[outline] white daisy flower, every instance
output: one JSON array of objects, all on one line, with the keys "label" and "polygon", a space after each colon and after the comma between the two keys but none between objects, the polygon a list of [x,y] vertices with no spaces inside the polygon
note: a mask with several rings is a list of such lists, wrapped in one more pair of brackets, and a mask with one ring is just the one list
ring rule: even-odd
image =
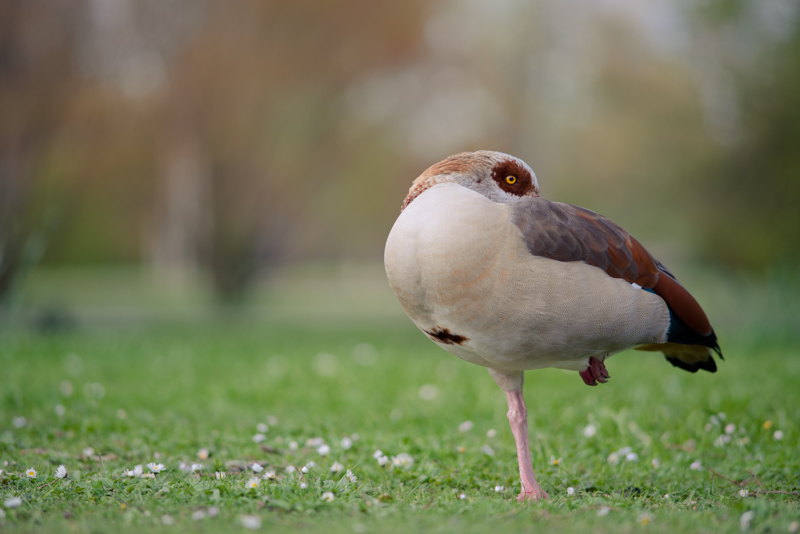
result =
[{"label": "white daisy flower", "polygon": [[289,448],[291,451],[295,451],[298,450],[299,446],[298,442],[296,441],[290,441],[289,444]]},{"label": "white daisy flower", "polygon": [[495,492],[501,492],[504,490],[504,486],[500,485],[496,485],[494,489]]},{"label": "white daisy flower", "polygon": [[319,445],[317,449],[317,453],[322,456],[325,456],[329,454],[330,450],[330,446],[326,444],[322,443],[324,444]]},{"label": "white daisy flower", "polygon": [[37,471],[33,468],[32,467],[27,470],[26,471],[26,475],[28,478],[35,479],[37,476]]},{"label": "white daisy flower", "polygon": [[258,433],[254,435],[252,439],[254,443],[260,443],[266,440],[266,436],[262,433]]},{"label": "white daisy flower", "polygon": [[307,484],[305,482],[301,482],[299,485],[300,489],[305,489],[307,488]]},{"label": "white daisy flower", "polygon": [[354,475],[350,469],[348,469],[345,476],[350,481],[348,482],[354,483],[357,481],[357,477]]},{"label": "white daisy flower", "polygon": [[637,453],[631,452],[626,455],[626,461],[631,462],[638,462],[639,457],[638,457]]},{"label": "white daisy flower", "polygon": [[574,495],[575,491],[573,487],[568,487],[567,490],[567,494],[571,496],[572,495]]},{"label": "white daisy flower", "polygon": [[271,470],[267,470],[263,476],[264,480],[275,480],[276,476],[276,475],[275,471]]},{"label": "white daisy flower", "polygon": [[393,465],[397,467],[407,467],[413,464],[414,460],[412,456],[407,453],[401,453],[391,458]]},{"label": "white daisy flower", "polygon": [[352,439],[348,437],[343,437],[340,442],[340,446],[345,450],[349,450],[353,445],[353,443]]},{"label": "white daisy flower", "polygon": [[134,475],[132,476],[142,476],[144,472],[143,470],[143,466],[140,464],[139,464],[135,466],[133,471]]},{"label": "white daisy flower", "polygon": [[467,495],[464,493],[460,493],[458,496],[459,499],[463,500],[467,498]]},{"label": "white daisy flower", "polygon": [[653,468],[657,469],[659,468],[661,463],[659,459],[658,458],[654,458],[653,460],[652,458],[651,464]]},{"label": "white daisy flower", "polygon": [[308,465],[304,465],[301,469],[301,472],[305,474],[307,474],[308,473],[310,469]]},{"label": "white daisy flower", "polygon": [[314,461],[309,461],[306,465],[310,468],[312,468],[316,465]]},{"label": "white daisy flower", "polygon": [[197,510],[192,513],[192,519],[196,521],[204,519],[206,515],[205,511],[201,510]]},{"label": "white daisy flower", "polygon": [[265,469],[258,463],[253,463],[251,466],[252,471],[256,473],[259,473],[263,471]]},{"label": "white daisy flower", "polygon": [[558,466],[561,463],[562,459],[560,458],[555,458],[555,456],[551,455],[550,460],[550,464],[554,466]]},{"label": "white daisy flower", "polygon": [[156,477],[155,473],[151,473],[153,472],[149,473],[146,473],[142,475],[141,474],[142,478],[149,478],[153,479]]},{"label": "white daisy flower", "polygon": [[286,472],[290,474],[292,474],[296,472],[298,470],[292,465],[288,465],[285,469]]},{"label": "white daisy flower", "polygon": [[589,438],[590,438],[596,435],[597,431],[597,427],[593,424],[590,424],[585,427],[584,426],[583,433],[584,437]]},{"label": "white daisy flower", "polygon": [[147,464],[147,466],[151,472],[155,474],[159,473],[164,470],[165,470],[165,465],[160,463],[156,464],[155,462],[151,462]]},{"label": "white daisy flower", "polygon": [[191,465],[190,469],[192,473],[203,470],[204,468],[205,467],[201,464],[195,463],[191,464]]},{"label": "white daisy flower", "polygon": [[619,462],[619,454],[615,452],[608,455],[607,460],[611,465],[617,465]]},{"label": "white daisy flower", "polygon": [[207,515],[212,518],[218,516],[220,512],[220,509],[216,506],[212,506],[207,509]]},{"label": "white daisy flower", "polygon": [[266,418],[267,423],[270,425],[274,426],[278,425],[279,420],[276,416],[272,415],[268,415]]},{"label": "white daisy flower", "polygon": [[95,452],[93,448],[91,447],[87,447],[82,451],[84,456],[89,457],[90,457],[94,456]]},{"label": "white daisy flower", "polygon": [[776,430],[773,434],[773,438],[776,440],[782,440],[784,436],[784,432],[780,430]]},{"label": "white daisy flower", "polygon": [[722,447],[726,444],[730,442],[731,442],[732,439],[730,435],[726,434],[723,434],[716,438],[713,443],[715,447]]},{"label": "white daisy flower", "polygon": [[306,444],[304,444],[308,447],[316,448],[324,444],[325,442],[323,438],[319,437],[314,437],[316,438],[310,438],[306,440]]},{"label": "white daisy flower", "polygon": [[655,519],[654,515],[648,512],[644,512],[637,517],[637,521],[642,525],[646,525],[651,522]]},{"label": "white daisy flower", "polygon": [[54,410],[57,416],[61,417],[65,415],[66,411],[66,408],[62,405],[60,404],[55,406]]},{"label": "white daisy flower", "polygon": [[603,517],[609,514],[611,510],[610,511],[610,507],[606,506],[602,506],[598,511],[597,514],[599,517]]},{"label": "white daisy flower", "polygon": [[327,491],[322,494],[321,499],[328,502],[332,502],[333,501],[335,497],[332,491]]},{"label": "white daisy flower", "polygon": [[344,466],[337,461],[335,461],[332,465],[330,469],[333,472],[338,473],[344,470]]},{"label": "white daisy flower", "polygon": [[702,470],[702,465],[700,461],[698,460],[697,460],[690,464],[690,469],[693,470],[698,470],[696,471]]},{"label": "white daisy flower", "polygon": [[725,433],[729,435],[734,433],[736,429],[736,425],[732,423],[728,423],[724,428]]},{"label": "white daisy flower", "polygon": [[16,496],[14,497],[10,497],[5,500],[4,505],[7,508],[16,508],[22,505],[22,501],[21,497]]},{"label": "white daisy flower", "polygon": [[226,478],[226,474],[227,473],[218,471],[216,472],[215,473],[215,477],[218,481],[219,480]]},{"label": "white daisy flower", "polygon": [[26,426],[27,422],[26,418],[23,416],[17,416],[12,419],[12,422],[14,426],[18,428],[22,428]]},{"label": "white daisy flower", "polygon": [[384,456],[384,453],[380,450],[376,450],[373,454],[373,458],[376,459],[380,458],[380,457]]},{"label": "white daisy flower", "polygon": [[740,530],[745,531],[749,530],[752,521],[755,515],[755,511],[750,510],[743,512],[740,518]]},{"label": "white daisy flower", "polygon": [[377,461],[378,465],[382,467],[388,464],[390,461],[389,457],[384,455],[378,458],[377,457]]},{"label": "white daisy flower", "polygon": [[251,489],[257,488],[259,485],[260,481],[257,477],[253,477],[249,479],[245,485],[246,488]]},{"label": "white daisy flower", "polygon": [[496,437],[497,433],[498,432],[494,429],[489,429],[486,434],[486,435],[488,438],[492,438]]},{"label": "white daisy flower", "polygon": [[474,424],[471,420],[467,420],[459,424],[458,428],[460,432],[467,432],[471,430],[474,426]]},{"label": "white daisy flower", "polygon": [[255,530],[259,529],[262,525],[262,521],[259,516],[251,515],[245,515],[240,518],[240,522],[242,526],[248,529]]},{"label": "white daisy flower", "polygon": [[59,479],[64,479],[67,475],[67,470],[65,466],[66,465],[59,465],[59,466],[56,471],[54,476]]},{"label": "white daisy flower", "polygon": [[749,496],[749,491],[745,489],[743,489],[738,492],[738,493],[741,498],[745,498]]},{"label": "white daisy flower", "polygon": [[257,431],[262,434],[264,434],[268,432],[268,427],[266,424],[262,423],[258,423],[257,426]]},{"label": "white daisy flower", "polygon": [[209,451],[210,450],[202,448],[204,449],[200,449],[197,453],[197,457],[202,460],[204,460],[208,459],[209,455]]},{"label": "white daisy flower", "polygon": [[439,392],[437,387],[432,384],[424,384],[419,388],[418,392],[418,396],[423,400],[427,401],[431,401],[437,397]]},{"label": "white daisy flower", "polygon": [[669,494],[665,494],[664,496],[665,497],[663,498],[668,500],[670,497],[670,495]]},{"label": "white daisy flower", "polygon": [[[481,450],[485,455],[490,456],[494,456],[495,452],[493,448],[487,444],[483,446],[482,445]],[[459,451],[462,452],[464,451]]]}]

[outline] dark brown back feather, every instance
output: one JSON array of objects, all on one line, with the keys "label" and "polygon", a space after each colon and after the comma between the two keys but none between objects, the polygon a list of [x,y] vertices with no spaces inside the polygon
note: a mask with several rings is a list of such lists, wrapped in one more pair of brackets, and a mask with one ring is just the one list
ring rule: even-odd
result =
[{"label": "dark brown back feather", "polygon": [[708,336],[713,332],[705,313],[695,299],[674,278],[639,242],[619,226],[608,219],[592,211],[579,207],[538,198],[533,198],[512,204],[512,221],[521,230],[530,254],[564,262],[581,261],[601,269],[610,276],[650,289],[664,300],[676,316],[690,329],[703,336]]}]

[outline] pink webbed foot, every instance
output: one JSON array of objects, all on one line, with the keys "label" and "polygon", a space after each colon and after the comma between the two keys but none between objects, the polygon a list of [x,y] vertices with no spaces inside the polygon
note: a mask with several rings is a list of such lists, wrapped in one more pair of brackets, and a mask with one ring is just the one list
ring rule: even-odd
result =
[{"label": "pink webbed foot", "polygon": [[517,496],[517,500],[521,503],[529,501],[535,501],[544,500],[549,498],[548,494],[540,487],[539,487],[529,491],[524,490]]},{"label": "pink webbed foot", "polygon": [[605,383],[610,376],[602,360],[591,357],[589,361],[589,366],[584,370],[579,373],[585,384],[591,386],[596,386],[598,382]]}]

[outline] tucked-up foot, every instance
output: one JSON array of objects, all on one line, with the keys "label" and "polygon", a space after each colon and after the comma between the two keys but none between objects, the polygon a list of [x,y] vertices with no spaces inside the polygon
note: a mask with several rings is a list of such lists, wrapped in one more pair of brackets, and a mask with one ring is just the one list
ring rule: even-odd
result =
[{"label": "tucked-up foot", "polygon": [[540,487],[530,491],[522,491],[517,497],[517,499],[520,503],[528,501],[535,501],[544,500],[549,498],[548,494]]},{"label": "tucked-up foot", "polygon": [[589,360],[589,366],[584,370],[579,373],[585,384],[591,386],[596,386],[598,382],[605,383],[610,376],[602,360],[591,357]]}]

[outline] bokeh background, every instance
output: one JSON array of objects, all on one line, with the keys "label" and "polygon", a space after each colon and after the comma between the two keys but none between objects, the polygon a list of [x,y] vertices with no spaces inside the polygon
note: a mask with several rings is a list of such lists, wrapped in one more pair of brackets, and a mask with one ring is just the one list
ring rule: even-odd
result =
[{"label": "bokeh background", "polygon": [[0,323],[48,330],[86,325],[219,316],[314,319],[348,316],[403,318],[382,275],[382,247],[411,181],[431,164],[457,151],[483,149],[505,151],[525,159],[538,175],[544,197],[592,208],[625,227],[674,270],[731,331],[758,319],[770,334],[800,330],[798,263],[800,253],[800,73],[800,3],[795,0],[456,0],[391,2],[370,0],[226,1],[201,0],[1,0],[0,5]]}]

